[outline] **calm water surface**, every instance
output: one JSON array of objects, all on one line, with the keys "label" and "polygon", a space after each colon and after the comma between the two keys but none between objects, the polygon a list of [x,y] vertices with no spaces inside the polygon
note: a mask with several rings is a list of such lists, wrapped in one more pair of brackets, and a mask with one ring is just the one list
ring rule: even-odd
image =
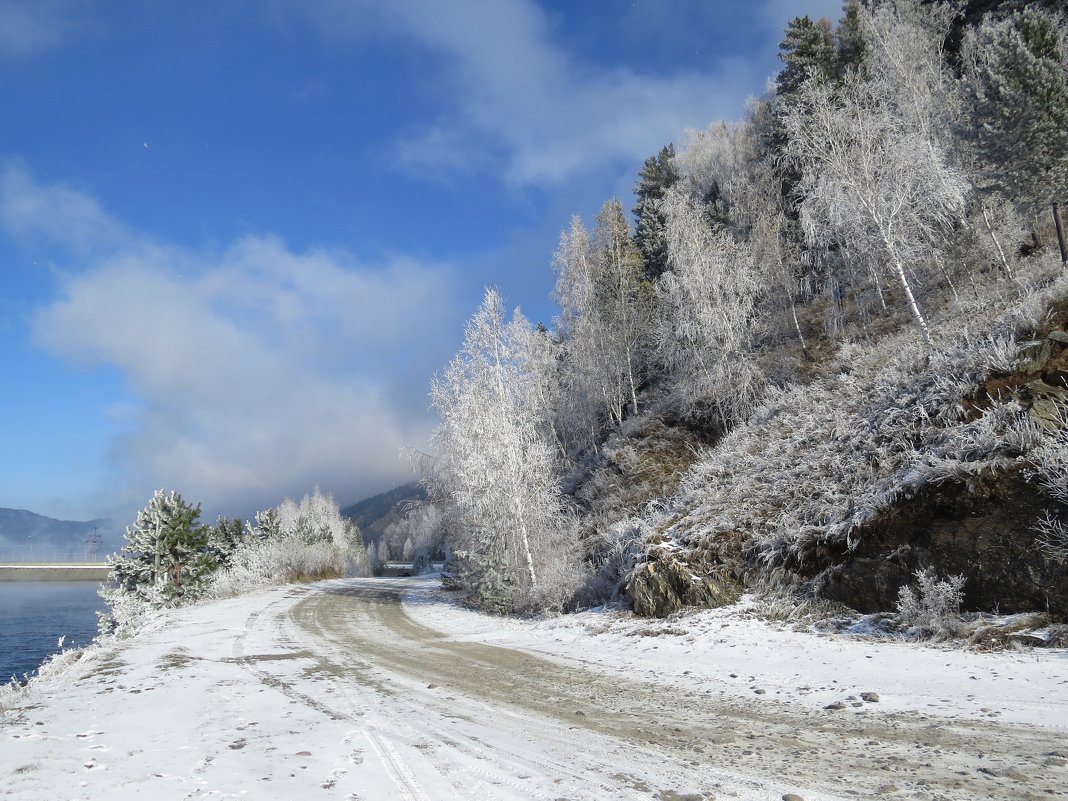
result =
[{"label": "calm water surface", "polygon": [[12,676],[21,677],[36,670],[43,660],[58,652],[57,641],[64,635],[64,649],[87,645],[97,632],[97,611],[104,611],[106,605],[96,592],[100,585],[96,582],[0,582],[0,682],[5,682]]}]

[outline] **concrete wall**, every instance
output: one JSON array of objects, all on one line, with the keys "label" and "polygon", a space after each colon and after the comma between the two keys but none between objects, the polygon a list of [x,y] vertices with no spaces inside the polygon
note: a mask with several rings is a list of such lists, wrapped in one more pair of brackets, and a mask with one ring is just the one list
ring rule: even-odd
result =
[{"label": "concrete wall", "polygon": [[0,582],[21,581],[106,581],[110,566],[102,563],[70,563],[68,564],[0,564]]}]

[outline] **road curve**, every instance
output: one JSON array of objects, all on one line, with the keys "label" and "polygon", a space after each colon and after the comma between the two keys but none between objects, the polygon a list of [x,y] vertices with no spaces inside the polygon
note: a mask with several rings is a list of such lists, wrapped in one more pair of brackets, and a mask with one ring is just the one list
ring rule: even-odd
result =
[{"label": "road curve", "polygon": [[[403,606],[411,581],[379,579],[330,583],[253,613],[233,647],[233,659],[265,684],[332,719],[360,722],[371,753],[383,764],[400,797],[417,801],[450,798],[482,800],[640,798],[664,799],[780,798],[786,788],[807,798],[1010,799],[1032,801],[1068,796],[1062,733],[1025,726],[939,720],[916,714],[869,714],[843,717],[772,700],[704,694],[614,675],[512,649],[456,640],[414,621]],[[991,753],[1010,768],[996,772],[976,768]],[[306,665],[298,682],[283,666],[292,658]]]}]

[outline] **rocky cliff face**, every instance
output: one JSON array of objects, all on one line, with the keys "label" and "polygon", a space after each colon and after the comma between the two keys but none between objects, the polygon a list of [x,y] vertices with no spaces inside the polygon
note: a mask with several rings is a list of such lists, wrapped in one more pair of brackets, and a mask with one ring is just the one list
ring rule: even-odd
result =
[{"label": "rocky cliff face", "polygon": [[[627,582],[627,596],[638,614],[664,616],[686,606],[710,607],[732,602],[748,585],[768,583],[771,566],[782,568],[808,595],[841,602],[863,613],[894,611],[901,587],[914,583],[917,571],[928,569],[943,577],[964,576],[964,611],[1047,613],[1053,621],[1068,621],[1068,560],[1043,548],[1035,526],[1047,511],[1063,523],[1068,522],[1068,504],[1061,503],[1034,478],[1043,448],[1056,450],[1055,469],[1045,468],[1045,478],[1061,482],[1068,439],[1068,307],[1054,306],[1034,339],[1021,345],[1013,373],[995,373],[977,381],[960,401],[966,423],[979,418],[994,405],[1007,403],[1030,418],[1034,431],[1043,431],[1041,447],[1028,445],[1015,457],[985,461],[987,442],[971,455],[966,449],[956,456],[965,469],[913,485],[874,518],[851,530],[847,538],[813,538],[810,545],[777,561],[747,562],[753,553],[748,532],[712,537],[693,537],[696,548],[652,541]],[[795,473],[795,480],[805,483],[804,473]],[[727,480],[740,481],[745,475],[734,474]],[[974,469],[966,469],[974,455]]]},{"label": "rocky cliff face", "polygon": [[824,570],[813,578],[812,586],[821,596],[847,604],[862,612],[893,610],[901,587],[909,583],[918,569],[929,568],[943,576],[964,575],[964,606],[966,610],[1003,612],[1048,611],[1053,618],[1068,619],[1068,567],[1045,554],[1037,543],[1033,525],[1050,502],[1019,472],[982,477],[966,483],[957,481],[927,488],[914,497],[900,503],[884,517],[856,534],[860,544],[852,553],[824,553]]}]

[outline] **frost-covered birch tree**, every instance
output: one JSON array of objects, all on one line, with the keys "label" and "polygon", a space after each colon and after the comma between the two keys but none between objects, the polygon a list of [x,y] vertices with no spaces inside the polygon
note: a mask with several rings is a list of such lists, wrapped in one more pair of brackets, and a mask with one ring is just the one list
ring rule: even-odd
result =
[{"label": "frost-covered birch tree", "polygon": [[748,414],[760,391],[761,381],[748,356],[755,305],[761,289],[751,250],[725,231],[710,229],[699,206],[681,192],[669,191],[663,202],[670,270],[662,276],[659,289],[662,299],[657,351],[688,404],[710,404],[725,429]]},{"label": "frost-covered birch tree", "polygon": [[876,282],[886,272],[899,284],[914,319],[926,340],[931,340],[928,324],[916,291],[937,266],[950,228],[962,215],[969,185],[961,172],[950,165],[942,149],[875,92],[872,85],[856,74],[847,77],[840,88],[812,80],[799,91],[797,103],[784,116],[789,138],[789,155],[802,171],[798,189],[801,223],[810,246],[828,249],[843,245],[849,253],[867,263]]},{"label": "frost-covered birch tree", "polygon": [[563,342],[563,356],[576,417],[575,425],[590,429],[589,446],[597,442],[601,420],[618,426],[629,412],[638,412],[638,390],[645,380],[649,356],[653,298],[650,285],[645,279],[642,257],[632,239],[621,203],[613,199],[604,205],[597,219],[597,227],[591,236],[579,218],[574,218],[570,230],[563,233],[554,261],[557,277],[555,296],[561,308],[558,326]]},{"label": "frost-covered birch tree", "polygon": [[533,382],[537,379],[524,358],[534,331],[518,311],[506,322],[502,297],[492,288],[466,327],[464,345],[442,374],[434,378],[431,395],[441,420],[432,438],[434,460],[424,466],[424,479],[433,502],[443,509],[459,578],[476,605],[502,609],[563,605],[577,581],[570,540],[570,525],[557,487],[554,449],[540,430],[538,402]]}]

